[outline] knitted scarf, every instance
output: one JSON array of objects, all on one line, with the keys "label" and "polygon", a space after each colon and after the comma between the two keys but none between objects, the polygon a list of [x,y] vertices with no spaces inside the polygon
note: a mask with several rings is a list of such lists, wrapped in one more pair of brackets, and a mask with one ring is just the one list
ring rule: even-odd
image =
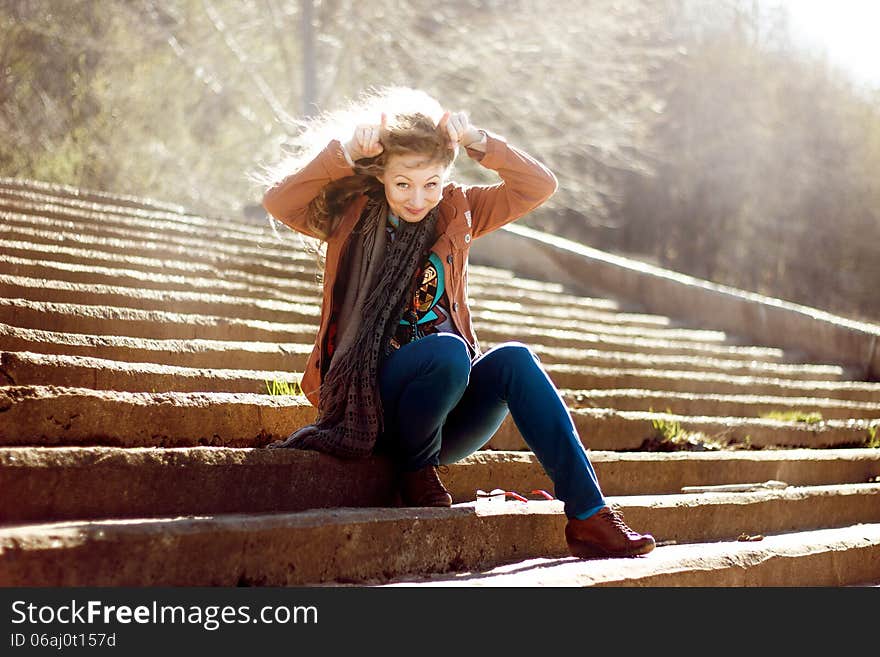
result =
[{"label": "knitted scarf", "polygon": [[386,224],[389,208],[383,192],[370,198],[352,234],[346,256],[348,277],[338,318],[338,341],[319,391],[318,417],[314,424],[305,426],[292,433],[287,439],[269,444],[271,448],[293,448],[314,450],[345,458],[365,457],[371,454],[377,437],[383,428],[383,416],[378,384],[379,359],[387,354],[389,341],[412,297],[415,271],[420,264],[433,237],[439,209],[435,208],[418,224],[401,221],[392,244],[387,246]]}]

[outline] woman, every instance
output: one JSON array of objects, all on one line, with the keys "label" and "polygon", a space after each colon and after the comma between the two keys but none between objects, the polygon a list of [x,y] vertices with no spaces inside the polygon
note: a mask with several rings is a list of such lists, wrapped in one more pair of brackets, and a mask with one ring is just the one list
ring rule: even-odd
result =
[{"label": "woman", "polygon": [[[606,503],[585,450],[560,395],[533,352],[521,343],[508,342],[482,353],[473,330],[467,292],[468,251],[472,241],[537,208],[556,191],[557,180],[545,166],[493,133],[474,127],[464,112],[447,112],[428,94],[403,88],[387,88],[363,97],[347,114],[328,115],[303,131],[303,143],[318,134],[327,135],[343,115],[373,117],[323,144],[323,150],[266,190],[262,204],[271,215],[294,230],[326,242],[322,313],[318,335],[301,382],[305,394],[318,409],[318,420],[272,446],[313,449],[347,458],[385,452],[399,465],[401,503],[410,506],[450,506],[453,500],[438,476],[437,465],[452,463],[485,446],[510,411],[524,439],[552,479],[568,519],[564,534],[572,555],[580,557],[634,556],[653,550],[654,537],[633,532]],[[501,184],[464,186],[448,180],[460,146],[472,159],[501,176]]]}]

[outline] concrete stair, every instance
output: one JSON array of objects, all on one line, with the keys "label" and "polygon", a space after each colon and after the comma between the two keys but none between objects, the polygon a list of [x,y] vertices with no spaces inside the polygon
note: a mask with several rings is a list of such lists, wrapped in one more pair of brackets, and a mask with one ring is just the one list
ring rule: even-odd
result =
[{"label": "concrete stair", "polygon": [[[533,278],[472,258],[470,285],[476,331],[484,349],[512,339],[532,346],[567,402],[608,497],[634,528],[655,534],[659,547],[646,558],[580,561],[567,555],[561,503],[539,495],[553,487],[509,418],[485,448],[442,473],[456,504],[450,509],[396,508],[391,464],[378,457],[350,463],[312,452],[260,449],[314,419],[315,409],[294,392],[316,331],[320,298],[315,257],[291,231],[225,218],[199,217],[171,204],[30,181],[0,180],[0,585],[85,585],[684,586],[841,586],[880,583],[880,387],[846,359],[812,358],[806,351],[750,339],[747,324],[736,334],[654,312],[611,295],[603,296]],[[478,505],[474,492],[496,488],[517,492],[529,500]]]}]

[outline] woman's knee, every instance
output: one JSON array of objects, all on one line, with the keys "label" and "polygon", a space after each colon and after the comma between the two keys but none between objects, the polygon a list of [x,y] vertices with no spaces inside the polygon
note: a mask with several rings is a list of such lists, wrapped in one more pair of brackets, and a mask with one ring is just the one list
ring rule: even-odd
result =
[{"label": "woman's knee", "polygon": [[484,354],[484,358],[491,359],[501,364],[511,365],[517,367],[524,365],[533,365],[539,363],[540,360],[536,353],[530,347],[523,343],[516,341],[510,341],[497,346],[493,348]]},{"label": "woman's knee", "polygon": [[442,377],[450,383],[456,383],[466,385],[470,374],[471,366],[470,353],[466,342],[458,336],[450,333],[439,333],[420,338],[430,344],[431,357],[429,370],[435,375]]}]

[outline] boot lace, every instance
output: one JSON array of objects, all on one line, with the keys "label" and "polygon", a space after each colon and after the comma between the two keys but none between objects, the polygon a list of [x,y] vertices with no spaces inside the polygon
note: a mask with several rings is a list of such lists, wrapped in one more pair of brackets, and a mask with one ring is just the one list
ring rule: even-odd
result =
[{"label": "boot lace", "polygon": [[616,509],[610,509],[603,513],[603,517],[607,520],[619,530],[624,533],[630,535],[636,535],[637,533],[628,526],[624,520],[622,512]]},{"label": "boot lace", "polygon": [[449,470],[447,466],[436,466],[428,469],[426,474],[429,480],[444,492],[448,492],[448,491],[438,473],[448,473]]}]

